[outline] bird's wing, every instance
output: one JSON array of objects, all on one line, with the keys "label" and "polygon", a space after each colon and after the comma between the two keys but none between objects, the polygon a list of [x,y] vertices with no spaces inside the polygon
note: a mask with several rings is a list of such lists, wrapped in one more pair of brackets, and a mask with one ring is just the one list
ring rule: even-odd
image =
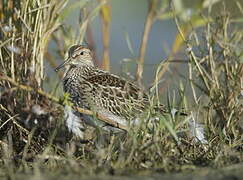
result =
[{"label": "bird's wing", "polygon": [[103,73],[99,73],[90,77],[86,79],[86,83],[91,85],[89,92],[90,96],[90,100],[94,103],[95,106],[99,106],[109,111],[127,118],[130,116],[131,117],[140,112],[143,112],[145,108],[149,105],[149,100],[148,95],[139,88],[134,84],[123,79],[117,76],[105,72]]}]

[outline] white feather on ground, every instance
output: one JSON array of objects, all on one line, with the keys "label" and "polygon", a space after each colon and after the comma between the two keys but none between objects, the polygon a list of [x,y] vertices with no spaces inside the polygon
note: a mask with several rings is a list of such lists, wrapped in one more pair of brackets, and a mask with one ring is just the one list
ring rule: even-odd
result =
[{"label": "white feather on ground", "polygon": [[190,137],[192,137],[194,141],[195,142],[199,142],[203,144],[208,144],[208,142],[204,134],[205,134],[204,127],[202,124],[198,123],[195,117],[196,115],[192,113],[190,116],[189,121],[188,119],[189,127],[189,133]]},{"label": "white feather on ground", "polygon": [[79,115],[75,114],[76,112],[69,106],[65,106],[64,111],[64,116],[66,121],[66,125],[67,125],[69,131],[73,133],[78,137],[82,139],[84,138],[84,131],[83,133],[84,127],[82,123]]}]

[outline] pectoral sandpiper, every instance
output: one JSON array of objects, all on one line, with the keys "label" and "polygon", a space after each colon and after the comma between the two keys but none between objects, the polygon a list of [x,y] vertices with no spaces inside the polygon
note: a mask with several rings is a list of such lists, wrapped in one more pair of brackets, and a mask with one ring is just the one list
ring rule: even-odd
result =
[{"label": "pectoral sandpiper", "polygon": [[[137,118],[139,114],[143,113],[146,108],[150,106],[149,96],[138,87],[134,84],[120,77],[99,69],[94,66],[91,50],[86,47],[79,45],[75,45],[70,48],[68,52],[68,57],[66,61],[55,69],[57,72],[61,67],[66,67],[66,69],[63,80],[64,91],[69,93],[71,101],[77,106],[83,108],[95,111],[112,120],[116,122],[121,124],[126,125],[128,120],[133,120]],[[74,123],[75,127],[69,129],[79,136],[79,131],[73,130],[78,128],[78,123]],[[89,116],[88,121],[92,121]],[[161,113],[164,109],[160,108]],[[83,117],[87,119],[87,115]]]}]

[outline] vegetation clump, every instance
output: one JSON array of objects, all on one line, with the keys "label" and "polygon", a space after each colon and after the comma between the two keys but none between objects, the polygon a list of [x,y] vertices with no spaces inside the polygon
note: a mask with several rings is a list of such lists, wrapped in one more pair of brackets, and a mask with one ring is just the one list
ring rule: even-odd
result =
[{"label": "vegetation clump", "polygon": [[[173,52],[170,57],[159,65],[151,90],[155,95],[156,102],[161,98],[166,99],[162,92],[159,82],[162,76],[173,66],[179,66],[173,63],[176,54],[179,50],[185,54],[188,72],[181,77],[181,81],[186,81],[188,86],[179,85],[177,102],[168,95],[168,107],[172,109],[175,105],[188,112],[188,116],[184,118],[174,115],[160,116],[158,123],[141,123],[139,127],[134,128],[130,127],[126,128],[126,133],[118,134],[108,134],[101,130],[87,126],[84,140],[77,139],[70,134],[65,126],[63,109],[65,105],[69,104],[68,95],[63,96],[58,85],[58,79],[54,84],[52,76],[45,72],[47,66],[52,69],[57,66],[54,58],[59,57],[64,58],[64,53],[70,45],[82,42],[85,36],[90,46],[94,48],[89,23],[97,16],[101,16],[104,42],[103,68],[108,70],[109,60],[109,29],[111,18],[110,5],[101,0],[95,6],[85,1],[76,2],[73,6],[67,6],[67,0],[23,1],[3,0],[0,6],[0,129],[0,176],[14,178],[16,174],[22,174],[40,176],[41,172],[55,171],[61,174],[76,174],[84,176],[93,174],[126,175],[134,173],[140,175],[141,170],[147,170],[148,174],[160,172],[175,172],[206,167],[221,168],[233,164],[237,165],[243,163],[243,43],[242,22],[233,17],[224,9],[222,13],[216,16],[212,16],[209,9],[207,17],[202,15],[189,22],[182,17],[175,4],[170,10],[169,4],[161,4],[155,0],[148,1],[148,14],[145,24],[138,60],[138,66],[136,77],[138,84],[142,84],[141,78],[144,65],[144,58],[148,34],[154,21],[162,20],[171,17],[176,22],[178,33],[173,46]],[[79,27],[77,32],[73,32],[64,21],[72,10],[76,10],[80,9]],[[48,50],[50,43],[55,44],[56,54],[52,53]],[[185,28],[190,24],[197,26],[200,21],[200,27],[195,29]],[[79,109],[78,111],[92,115],[92,112]],[[238,7],[242,12],[241,5],[237,3]],[[155,6],[157,2],[161,6]],[[191,95],[187,96],[188,90]],[[200,10],[205,13],[205,9]],[[58,76],[62,76],[61,72]]]}]

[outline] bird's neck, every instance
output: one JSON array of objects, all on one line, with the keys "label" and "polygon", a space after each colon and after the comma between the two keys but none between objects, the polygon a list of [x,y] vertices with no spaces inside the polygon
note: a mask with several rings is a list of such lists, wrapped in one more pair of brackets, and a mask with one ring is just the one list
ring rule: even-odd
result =
[{"label": "bird's neck", "polygon": [[96,67],[85,65],[81,66],[78,67],[76,66],[71,66],[66,69],[68,70],[66,70],[64,75],[64,79],[70,78],[74,78],[78,76],[79,77],[84,77],[82,78],[89,77],[91,75],[95,68]]}]

